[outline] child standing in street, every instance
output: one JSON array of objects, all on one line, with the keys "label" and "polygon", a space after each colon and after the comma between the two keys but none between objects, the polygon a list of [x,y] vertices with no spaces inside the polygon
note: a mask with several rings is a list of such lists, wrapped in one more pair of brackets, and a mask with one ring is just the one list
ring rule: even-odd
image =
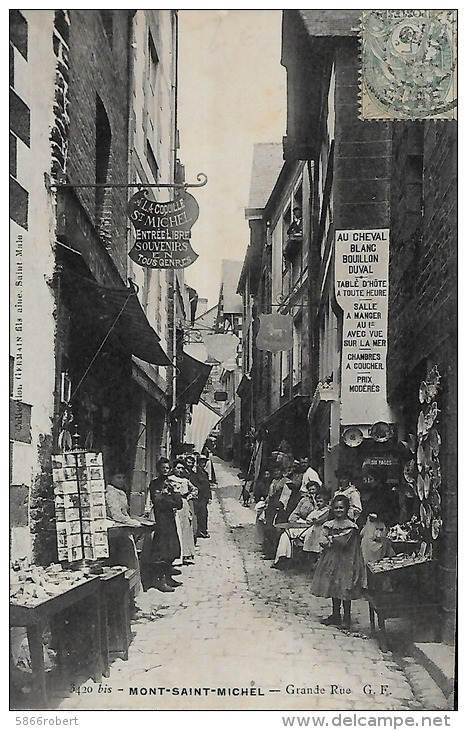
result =
[{"label": "child standing in street", "polygon": [[[317,563],[316,569],[311,586],[311,590],[314,595],[332,599],[332,614],[320,622],[326,625],[342,626],[350,629],[351,601],[361,596],[365,569],[361,551],[359,530],[355,522],[348,517],[350,502],[346,496],[341,494],[335,496],[331,505],[331,512],[332,518],[323,524],[322,533],[320,543],[323,549]],[[341,617],[341,603],[343,608],[343,617]]]}]

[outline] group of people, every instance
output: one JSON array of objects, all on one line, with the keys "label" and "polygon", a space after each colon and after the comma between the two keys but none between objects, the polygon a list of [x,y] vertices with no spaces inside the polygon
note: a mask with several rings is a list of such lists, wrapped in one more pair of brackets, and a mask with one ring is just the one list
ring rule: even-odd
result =
[{"label": "group of people", "polygon": [[142,564],[143,584],[145,588],[153,587],[163,592],[172,591],[182,583],[173,577],[180,575],[182,566],[193,564],[195,559],[195,547],[198,539],[205,539],[210,537],[208,530],[208,509],[212,496],[211,488],[215,481],[214,469],[208,455],[190,453],[179,456],[171,462],[166,458],[161,458],[156,465],[157,475],[149,484],[146,516],[153,518],[157,528],[151,536],[149,547],[144,551]]},{"label": "group of people", "polygon": [[[142,587],[146,590],[153,587],[163,592],[172,592],[182,583],[174,577],[181,575],[181,566],[193,564],[195,559],[195,547],[198,540],[210,538],[208,530],[208,511],[212,495],[211,487],[216,483],[216,476],[210,455],[193,452],[180,455],[173,460],[161,457],[156,466],[157,475],[149,484],[144,515],[149,526],[154,525],[155,529],[146,532],[142,539],[142,547],[139,556],[136,543],[132,534],[119,535],[112,543],[114,560],[131,568],[137,568],[141,575]],[[139,527],[143,524],[141,518],[132,517],[129,512],[128,493],[124,473],[113,473],[106,489],[106,505],[108,517],[116,523]]]},{"label": "group of people", "polygon": [[256,521],[265,556],[273,560],[272,567],[280,569],[290,564],[290,560],[297,552],[312,571],[311,591],[314,595],[332,599],[332,612],[321,623],[351,628],[351,601],[364,595],[366,584],[366,564],[393,555],[392,547],[387,535],[389,527],[397,521],[398,507],[397,494],[374,475],[366,478],[370,486],[363,499],[360,491],[353,482],[352,471],[340,469],[336,471],[338,486],[332,497],[316,470],[311,467],[306,459],[283,465],[276,463],[272,469],[265,469],[254,486]]}]

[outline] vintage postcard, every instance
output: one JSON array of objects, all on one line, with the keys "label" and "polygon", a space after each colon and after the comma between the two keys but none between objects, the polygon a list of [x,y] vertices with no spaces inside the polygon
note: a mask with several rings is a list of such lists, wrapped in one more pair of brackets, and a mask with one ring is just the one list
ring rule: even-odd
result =
[{"label": "vintage postcard", "polygon": [[10,709],[23,717],[68,719],[83,711],[277,711],[283,724],[357,724],[361,714],[411,719],[423,712],[445,724],[458,706],[455,670],[457,658],[457,10],[199,10],[165,9],[99,10],[10,8]]}]

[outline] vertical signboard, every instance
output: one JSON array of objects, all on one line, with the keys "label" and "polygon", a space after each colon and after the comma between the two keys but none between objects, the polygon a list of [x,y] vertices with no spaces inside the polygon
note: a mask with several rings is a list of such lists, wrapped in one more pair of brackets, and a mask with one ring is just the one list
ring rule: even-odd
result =
[{"label": "vertical signboard", "polygon": [[389,266],[389,229],[354,229],[336,231],[335,246],[335,289],[336,299],[343,312],[341,398],[341,421],[342,425],[355,424],[372,424],[378,421],[390,421],[391,417],[386,398],[386,378]]}]

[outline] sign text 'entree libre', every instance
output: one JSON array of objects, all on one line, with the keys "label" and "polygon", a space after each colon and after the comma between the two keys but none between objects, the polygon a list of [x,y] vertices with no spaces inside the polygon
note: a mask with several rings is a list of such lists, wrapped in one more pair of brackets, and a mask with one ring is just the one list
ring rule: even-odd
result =
[{"label": "sign text 'entree libre'", "polygon": [[127,209],[128,215],[135,229],[135,243],[129,254],[133,261],[143,267],[148,268],[166,269],[185,268],[193,263],[198,257],[191,245],[191,228],[198,218],[199,214],[199,206],[194,197],[185,191],[179,194],[174,200],[162,202],[149,199],[145,190],[141,190],[130,199]]}]

